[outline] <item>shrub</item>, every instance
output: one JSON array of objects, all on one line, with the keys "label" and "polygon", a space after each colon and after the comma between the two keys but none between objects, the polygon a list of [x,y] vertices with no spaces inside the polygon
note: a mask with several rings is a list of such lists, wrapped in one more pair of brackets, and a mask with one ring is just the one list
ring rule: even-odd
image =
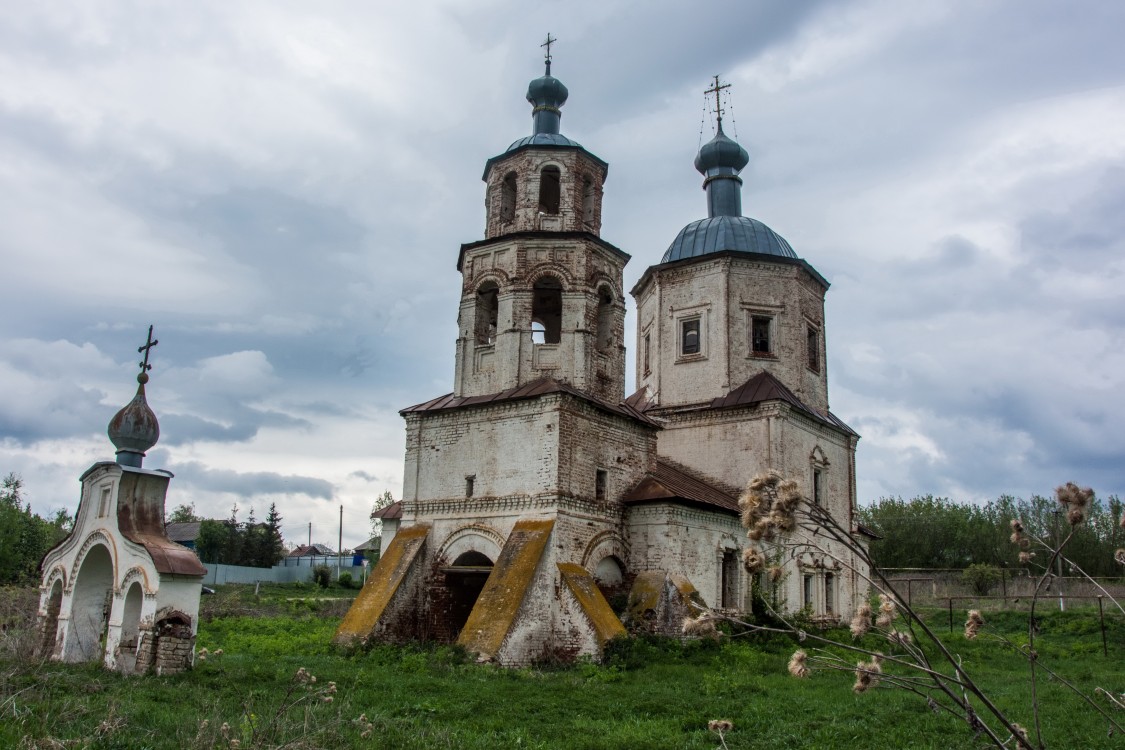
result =
[{"label": "shrub", "polygon": [[352,574],[349,572],[344,572],[339,575],[338,582],[342,588],[354,588],[354,580]]},{"label": "shrub", "polygon": [[988,564],[978,563],[971,565],[962,572],[961,580],[980,596],[986,596],[1000,580],[1002,574],[999,568]]},{"label": "shrub", "polygon": [[327,588],[331,582],[331,569],[326,565],[316,565],[313,570],[313,581],[322,588]]}]

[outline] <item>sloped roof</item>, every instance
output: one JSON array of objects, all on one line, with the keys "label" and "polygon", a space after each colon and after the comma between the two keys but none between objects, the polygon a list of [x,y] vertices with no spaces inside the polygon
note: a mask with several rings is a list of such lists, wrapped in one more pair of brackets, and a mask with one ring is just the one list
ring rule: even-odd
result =
[{"label": "sloped roof", "polygon": [[377,550],[381,548],[381,536],[376,536],[369,539],[361,544],[354,547],[354,552],[361,552],[369,550]]},{"label": "sloped roof", "polygon": [[768,401],[778,400],[786,402],[815,419],[842,430],[847,433],[859,437],[857,433],[841,420],[830,412],[826,416],[805,405],[797,396],[775,377],[763,370],[738,388],[731,391],[726,396],[715,398],[709,407],[715,409],[754,405]]},{"label": "sloped roof", "polygon": [[289,557],[313,556],[320,555],[334,555],[337,553],[326,545],[318,543],[310,545],[301,545],[288,554]]},{"label": "sloped roof", "polygon": [[387,520],[400,519],[402,516],[402,501],[395,501],[386,507],[372,512],[370,517],[374,519],[380,519]]},{"label": "sloped roof", "polygon": [[627,504],[635,504],[665,500],[678,500],[735,513],[739,512],[737,497],[732,492],[732,488],[723,487],[719,482],[663,459],[658,459],[654,467],[622,500]]},{"label": "sloped roof", "polygon": [[603,411],[637,421],[657,429],[659,425],[632,406],[624,402],[613,404],[598,399],[568,384],[557,381],[552,378],[541,378],[531,382],[496,393],[469,397],[456,397],[451,393],[414,406],[408,407],[400,411],[400,415],[411,413],[463,408],[492,403],[530,399],[549,394],[564,393],[584,400]]},{"label": "sloped roof", "polygon": [[194,522],[168,523],[164,526],[166,535],[170,540],[178,543],[195,541],[199,537],[200,533],[201,522]]}]

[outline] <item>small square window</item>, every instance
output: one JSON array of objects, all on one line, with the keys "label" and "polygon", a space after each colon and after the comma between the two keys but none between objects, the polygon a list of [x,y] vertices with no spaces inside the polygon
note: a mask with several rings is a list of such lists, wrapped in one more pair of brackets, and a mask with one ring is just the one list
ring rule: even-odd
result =
[{"label": "small square window", "polygon": [[753,354],[762,355],[772,353],[771,342],[771,327],[772,319],[767,316],[762,316],[756,315],[751,317],[751,350]]},{"label": "small square window", "polygon": [[595,491],[595,497],[597,501],[603,502],[606,500],[607,488],[607,470],[598,469],[596,470]]},{"label": "small square window", "polygon": [[681,321],[681,354],[688,355],[699,354],[701,350],[700,321],[699,317]]},{"label": "small square window", "polygon": [[475,475],[471,475],[465,477],[465,497],[470,498],[474,496],[475,486]]},{"label": "small square window", "polygon": [[820,337],[819,332],[814,326],[809,325],[807,329],[807,365],[809,369],[814,371],[819,372],[820,368]]}]

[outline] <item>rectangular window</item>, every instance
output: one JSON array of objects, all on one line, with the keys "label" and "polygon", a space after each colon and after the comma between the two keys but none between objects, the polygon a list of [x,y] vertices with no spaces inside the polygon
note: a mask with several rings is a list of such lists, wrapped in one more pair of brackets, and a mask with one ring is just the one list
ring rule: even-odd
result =
[{"label": "rectangular window", "polygon": [[698,354],[701,350],[700,331],[700,318],[695,318],[681,321],[681,354],[686,355]]},{"label": "rectangular window", "polygon": [[772,353],[770,331],[772,319],[767,316],[758,316],[756,315],[751,317],[751,350],[753,354],[768,354]]},{"label": "rectangular window", "polygon": [[811,609],[814,605],[814,579],[812,575],[805,575],[803,578],[803,605]]},{"label": "rectangular window", "polygon": [[736,552],[729,550],[724,550],[722,559],[721,576],[721,607],[725,609],[737,609],[739,605],[737,598],[737,583],[738,565]]},{"label": "rectangular window", "polygon": [[643,348],[643,374],[648,375],[651,371],[650,365],[651,335],[646,333],[644,337]]},{"label": "rectangular window", "polygon": [[815,505],[819,506],[823,506],[823,477],[821,469],[813,469],[813,500]]},{"label": "rectangular window", "polygon": [[834,591],[835,579],[833,574],[827,573],[825,576],[825,614],[834,614],[834,609],[835,605],[834,598]]},{"label": "rectangular window", "polygon": [[471,475],[465,477],[465,497],[470,498],[474,496],[475,484],[475,475]]},{"label": "rectangular window", "polygon": [[596,471],[595,494],[596,501],[605,501],[607,492],[607,470],[598,469]]},{"label": "rectangular window", "polygon": [[107,517],[109,513],[111,493],[111,487],[107,486],[101,488],[101,494],[99,506],[98,517]]},{"label": "rectangular window", "polygon": [[807,365],[809,369],[814,371],[819,372],[820,368],[820,356],[819,331],[810,324],[807,329]]}]

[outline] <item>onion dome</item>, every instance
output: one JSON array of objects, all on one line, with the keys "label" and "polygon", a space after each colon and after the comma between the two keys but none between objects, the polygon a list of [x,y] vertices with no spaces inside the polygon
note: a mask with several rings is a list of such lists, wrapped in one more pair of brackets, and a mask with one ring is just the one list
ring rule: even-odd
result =
[{"label": "onion dome", "polygon": [[720,124],[718,131],[714,138],[701,148],[694,162],[695,167],[700,173],[707,175],[709,171],[724,168],[732,170],[736,173],[742,170],[749,162],[749,153],[736,142],[725,135],[722,130]]},{"label": "onion dome", "polygon": [[[559,137],[561,118],[561,108],[567,100],[569,93],[564,84],[550,73],[551,62],[548,58],[545,62],[545,74],[531,81],[526,95],[527,101],[533,105],[533,127],[532,142],[540,146],[537,136],[552,136]],[[544,139],[544,143],[556,144],[548,139]],[[562,138],[569,143],[558,145],[571,145],[568,139]]]},{"label": "onion dome", "polygon": [[147,373],[142,372],[136,376],[139,384],[135,397],[113,417],[109,424],[107,432],[111,441],[117,449],[117,463],[127,466],[141,467],[145,452],[153,447],[159,439],[159,425],[156,416],[147,403],[144,384],[150,379]]}]

